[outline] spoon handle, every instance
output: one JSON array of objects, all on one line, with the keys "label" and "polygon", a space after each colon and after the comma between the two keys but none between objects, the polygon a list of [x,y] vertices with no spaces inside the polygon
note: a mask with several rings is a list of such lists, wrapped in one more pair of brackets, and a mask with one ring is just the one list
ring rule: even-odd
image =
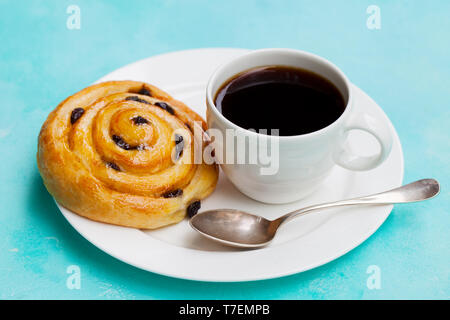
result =
[{"label": "spoon handle", "polygon": [[440,189],[439,183],[434,179],[422,179],[406,185],[384,192],[366,196],[315,205],[303,208],[289,213],[277,219],[281,223],[283,223],[290,219],[304,215],[315,210],[341,206],[352,205],[377,204],[390,204],[415,202],[429,199],[437,195]]}]

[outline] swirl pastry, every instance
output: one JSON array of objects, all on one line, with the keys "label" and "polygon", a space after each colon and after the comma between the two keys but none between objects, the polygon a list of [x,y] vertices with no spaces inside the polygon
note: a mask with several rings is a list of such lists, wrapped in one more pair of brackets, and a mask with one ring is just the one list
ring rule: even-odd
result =
[{"label": "swirl pastry", "polygon": [[[203,147],[202,135],[207,126],[202,118],[182,103],[156,87],[142,82],[126,81],[112,81],[93,85],[66,99],[48,116],[39,134],[37,160],[39,169],[46,187],[58,203],[82,216],[98,221],[124,226],[147,229],[152,229],[181,221],[187,213],[193,215],[200,208],[200,200],[206,197],[214,190],[218,177],[218,167],[214,164],[194,164],[194,149]],[[202,133],[199,138],[192,132],[195,125]]]}]

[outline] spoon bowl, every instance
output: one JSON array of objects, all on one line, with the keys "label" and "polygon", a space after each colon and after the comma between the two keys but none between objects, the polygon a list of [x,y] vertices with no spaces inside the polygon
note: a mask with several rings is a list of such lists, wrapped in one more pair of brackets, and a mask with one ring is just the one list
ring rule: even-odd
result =
[{"label": "spoon bowl", "polygon": [[355,205],[386,204],[403,203],[416,202],[432,198],[438,194],[440,190],[439,183],[434,179],[422,179],[404,186],[384,192],[357,198],[350,199],[316,205],[311,206],[288,213],[274,220],[269,220],[257,215],[234,209],[220,209],[205,211],[197,214],[189,220],[192,228],[204,236],[208,238],[226,245],[237,247],[250,248],[256,248],[266,246],[273,240],[280,225],[296,217],[302,216],[316,210],[340,206]]},{"label": "spoon bowl", "polygon": [[220,209],[218,210],[212,210],[199,213],[190,219],[190,224],[196,231],[210,239],[218,241],[225,244],[237,247],[258,247],[266,245],[272,241],[276,233],[277,229],[274,222],[265,218],[242,211],[231,209]]}]

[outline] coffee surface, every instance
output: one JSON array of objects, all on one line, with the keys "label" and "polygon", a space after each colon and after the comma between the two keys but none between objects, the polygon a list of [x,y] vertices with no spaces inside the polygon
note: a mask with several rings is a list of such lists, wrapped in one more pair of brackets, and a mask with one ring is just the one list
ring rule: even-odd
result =
[{"label": "coffee surface", "polygon": [[270,129],[279,129],[279,136],[290,136],[310,133],[321,129],[336,121],[345,110],[345,102],[342,95],[333,83],[321,76],[306,70],[281,66],[267,66],[248,70],[228,80],[218,91],[215,98],[215,104],[218,110],[229,120],[242,128],[260,130],[265,128],[270,135]]}]

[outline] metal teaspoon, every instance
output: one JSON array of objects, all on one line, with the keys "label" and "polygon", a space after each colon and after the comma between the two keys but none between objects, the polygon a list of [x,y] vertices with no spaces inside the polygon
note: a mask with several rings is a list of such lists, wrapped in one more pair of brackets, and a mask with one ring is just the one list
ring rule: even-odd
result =
[{"label": "metal teaspoon", "polygon": [[320,209],[342,206],[351,205],[388,204],[416,202],[432,198],[438,194],[440,190],[438,181],[431,179],[424,179],[384,192],[356,198],[321,204],[306,207],[286,214],[274,220],[269,220],[259,216],[238,210],[230,209],[220,209],[205,211],[197,214],[190,219],[190,224],[194,230],[206,237],[226,245],[245,248],[256,248],[268,245],[273,239],[280,225],[290,220]]}]

